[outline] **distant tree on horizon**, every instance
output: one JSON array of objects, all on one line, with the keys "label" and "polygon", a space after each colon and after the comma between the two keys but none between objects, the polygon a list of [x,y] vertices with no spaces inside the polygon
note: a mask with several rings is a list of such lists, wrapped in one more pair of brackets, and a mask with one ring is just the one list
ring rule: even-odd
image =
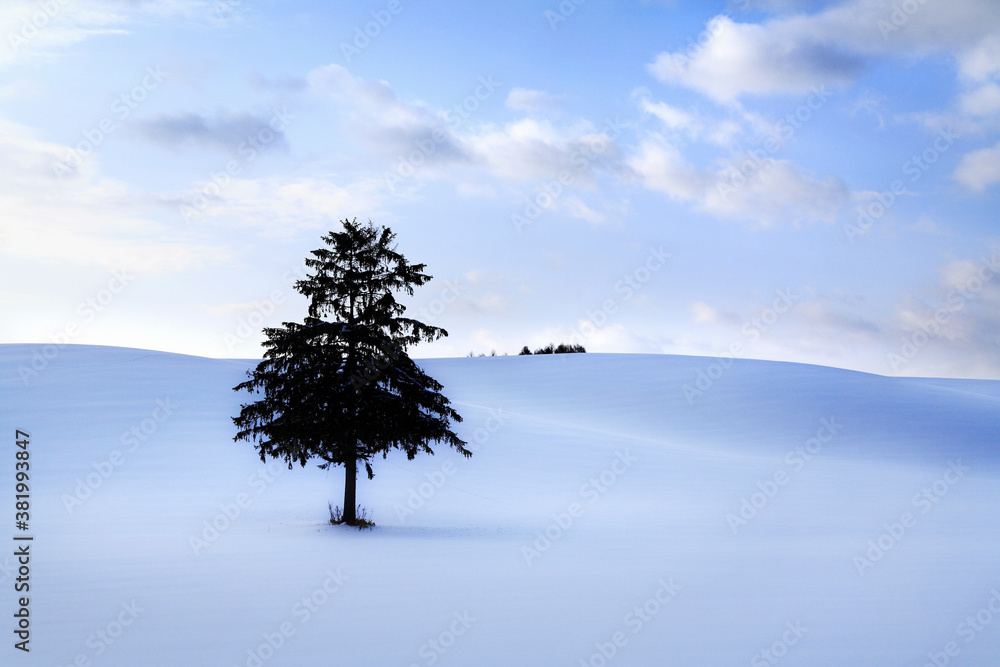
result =
[{"label": "distant tree on horizon", "polygon": [[442,385],[429,376],[407,355],[407,348],[422,341],[433,341],[448,335],[446,330],[403,317],[404,307],[395,300],[394,292],[413,294],[413,288],[429,281],[424,264],[409,264],[393,243],[395,236],[388,228],[354,221],[342,220],[343,230],[321,237],[327,247],[312,251],[305,264],[315,273],[295,283],[295,289],[312,301],[303,323],[284,322],[280,328],[265,328],[264,359],[234,391],[262,392],[262,399],[244,405],[233,420],[238,430],[234,440],[253,441],[262,461],[269,457],[304,466],[310,459],[320,458],[322,470],[342,464],[345,469],[344,506],[341,521],[352,526],[367,523],[357,515],[356,483],[358,463],[363,462],[370,480],[373,476],[371,459],[392,449],[402,449],[411,461],[417,453],[434,454],[429,443],[442,441],[469,458],[472,454],[450,428],[450,422],[463,420],[441,393]]},{"label": "distant tree on horizon", "polygon": [[533,352],[525,345],[519,353],[519,355],[559,354],[566,353],[586,353],[585,349],[582,345],[576,344],[567,344],[561,343],[557,346],[551,343],[547,346],[537,349]]}]

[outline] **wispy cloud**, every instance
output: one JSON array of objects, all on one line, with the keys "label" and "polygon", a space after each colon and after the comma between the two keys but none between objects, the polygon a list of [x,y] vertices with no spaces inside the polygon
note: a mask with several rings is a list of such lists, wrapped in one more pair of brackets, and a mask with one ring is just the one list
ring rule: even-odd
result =
[{"label": "wispy cloud", "polygon": [[215,25],[225,25],[240,18],[245,10],[240,0],[52,0],[46,3],[35,0],[4,0],[0,9],[0,68],[24,58],[35,57],[56,58],[68,47],[96,36],[110,34],[126,34],[137,24],[152,21],[179,20]]}]

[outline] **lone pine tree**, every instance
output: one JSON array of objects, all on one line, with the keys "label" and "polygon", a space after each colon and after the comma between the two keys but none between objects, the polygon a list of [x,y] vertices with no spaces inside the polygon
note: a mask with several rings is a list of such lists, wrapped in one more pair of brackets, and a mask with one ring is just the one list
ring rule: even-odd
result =
[{"label": "lone pine tree", "polygon": [[471,453],[450,428],[450,420],[463,421],[440,391],[443,386],[430,377],[406,354],[410,345],[447,336],[446,330],[403,317],[404,308],[393,296],[396,291],[413,295],[413,288],[429,281],[424,264],[409,264],[393,243],[395,236],[388,228],[354,221],[342,220],[343,230],[321,237],[327,247],[312,251],[305,265],[314,272],[295,283],[295,289],[311,300],[306,319],[301,323],[284,322],[280,328],[264,328],[266,352],[262,361],[235,390],[257,392],[261,400],[241,406],[241,413],[233,419],[238,431],[234,440],[253,441],[262,461],[269,457],[304,466],[309,459],[321,459],[320,469],[343,464],[345,473],[343,521],[357,526],[356,489],[358,462],[364,463],[369,479],[373,477],[371,458],[395,448],[403,450],[411,461],[420,452],[433,454],[430,443],[443,442],[470,458]]}]

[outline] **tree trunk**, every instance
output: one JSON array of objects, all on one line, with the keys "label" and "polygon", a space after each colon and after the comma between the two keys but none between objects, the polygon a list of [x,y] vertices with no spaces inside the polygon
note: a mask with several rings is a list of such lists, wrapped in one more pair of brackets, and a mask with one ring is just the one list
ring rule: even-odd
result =
[{"label": "tree trunk", "polygon": [[357,460],[353,452],[352,457],[350,462],[345,464],[345,488],[343,518],[348,525],[354,525],[357,523],[356,510],[356,504]]},{"label": "tree trunk", "polygon": [[[353,428],[350,436],[351,444],[348,460],[345,464],[345,493],[343,517],[347,525],[357,525],[356,510],[357,452],[357,440],[353,435]],[[358,363],[357,364],[355,337],[353,326],[355,322],[355,295],[353,291],[349,294],[349,314],[348,319],[349,329],[347,338],[349,350],[348,354],[347,365],[352,377],[357,373]],[[352,408],[352,415],[357,418],[357,388],[354,388],[354,404]],[[352,253],[350,265],[352,271],[354,268],[354,257]]]}]

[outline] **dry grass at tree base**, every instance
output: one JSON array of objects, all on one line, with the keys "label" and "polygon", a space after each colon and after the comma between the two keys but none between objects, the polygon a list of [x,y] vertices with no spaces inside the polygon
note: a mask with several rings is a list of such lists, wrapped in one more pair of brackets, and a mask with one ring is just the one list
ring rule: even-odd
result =
[{"label": "dry grass at tree base", "polygon": [[330,523],[333,525],[339,525],[344,524],[354,526],[360,529],[368,529],[372,528],[376,525],[369,517],[366,508],[359,506],[356,509],[356,522],[347,522],[340,507],[333,507],[332,504],[328,503],[330,510]]}]

